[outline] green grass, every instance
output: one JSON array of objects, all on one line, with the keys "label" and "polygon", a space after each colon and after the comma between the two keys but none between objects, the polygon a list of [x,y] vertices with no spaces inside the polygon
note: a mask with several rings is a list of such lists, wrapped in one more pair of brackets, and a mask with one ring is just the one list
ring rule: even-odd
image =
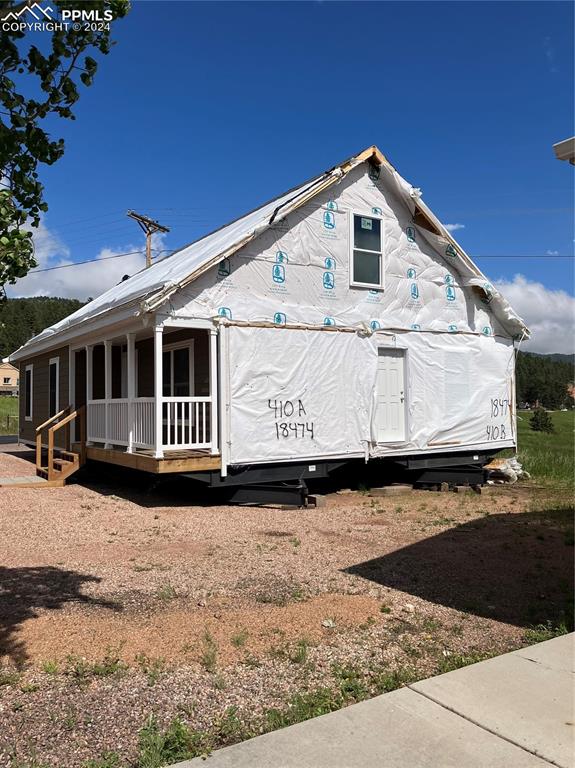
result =
[{"label": "green grass", "polygon": [[532,431],[529,424],[530,412],[519,412],[518,417],[518,459],[536,482],[565,486],[572,486],[575,473],[575,447],[574,443],[575,411],[563,412],[556,411],[550,414],[555,428],[555,433],[551,434]]},{"label": "green grass", "polygon": [[0,396],[0,435],[13,434],[18,434],[18,422],[19,400],[18,398],[9,396]]}]

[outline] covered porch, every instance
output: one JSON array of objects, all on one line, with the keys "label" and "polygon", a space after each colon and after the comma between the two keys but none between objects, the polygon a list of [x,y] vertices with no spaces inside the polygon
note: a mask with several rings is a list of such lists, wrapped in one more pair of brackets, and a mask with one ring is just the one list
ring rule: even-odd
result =
[{"label": "covered porch", "polygon": [[217,332],[214,328],[157,326],[150,328],[143,327],[70,349],[70,398],[76,407],[86,405],[86,449],[88,458],[155,471],[171,471],[154,468],[159,460],[182,471],[192,467],[199,468],[199,462],[188,463],[187,459],[205,459],[206,469],[219,467],[218,421]]}]

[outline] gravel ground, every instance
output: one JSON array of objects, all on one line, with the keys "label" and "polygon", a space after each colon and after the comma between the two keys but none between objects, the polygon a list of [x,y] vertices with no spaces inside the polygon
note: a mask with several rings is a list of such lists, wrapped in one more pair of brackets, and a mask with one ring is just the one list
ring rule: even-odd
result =
[{"label": "gravel ground", "polygon": [[[0,489],[0,766],[40,765],[52,768],[79,768],[111,749],[129,764],[136,759],[138,732],[151,712],[165,725],[177,715],[196,728],[206,728],[232,705],[247,719],[272,706],[283,706],[293,693],[333,682],[334,664],[352,665],[360,671],[413,668],[419,676],[432,675],[449,655],[507,651],[522,644],[527,626],[561,619],[572,592],[572,544],[561,499],[534,487],[497,488],[484,495],[416,491],[400,497],[374,498],[354,491],[327,495],[325,506],[302,510],[189,504],[190,490],[181,486],[146,489],[142,475],[118,477],[100,469],[61,489]],[[1,447],[0,476],[31,474],[24,451]]]}]

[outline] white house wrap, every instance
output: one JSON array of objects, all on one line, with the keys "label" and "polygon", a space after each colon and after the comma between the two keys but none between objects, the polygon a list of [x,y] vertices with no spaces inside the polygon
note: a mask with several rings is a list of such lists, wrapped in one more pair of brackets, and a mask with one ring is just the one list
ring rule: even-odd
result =
[{"label": "white house wrap", "polygon": [[346,457],[434,453],[514,446],[514,340],[529,335],[525,325],[421,200],[421,193],[406,182],[374,146],[318,177],[133,276],[28,343],[27,348],[53,343],[103,316],[129,310],[134,315],[155,313],[156,323],[213,322],[220,332],[220,441],[224,471],[226,465]]}]

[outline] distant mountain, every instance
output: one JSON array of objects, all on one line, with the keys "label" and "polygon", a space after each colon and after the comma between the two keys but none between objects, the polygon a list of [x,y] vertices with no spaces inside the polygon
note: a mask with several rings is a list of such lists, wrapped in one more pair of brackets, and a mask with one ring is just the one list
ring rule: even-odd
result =
[{"label": "distant mountain", "polygon": [[0,304],[0,359],[15,351],[33,336],[39,333],[44,329],[60,321],[81,307],[85,303],[75,299],[44,297],[34,297],[32,298],[8,299]]},{"label": "distant mountain", "polygon": [[575,355],[555,353],[546,355],[519,351],[517,355],[516,368],[516,398],[519,403],[527,402],[532,404],[537,401],[546,408],[553,409],[573,406],[573,400],[567,392],[567,387],[575,381]]}]

